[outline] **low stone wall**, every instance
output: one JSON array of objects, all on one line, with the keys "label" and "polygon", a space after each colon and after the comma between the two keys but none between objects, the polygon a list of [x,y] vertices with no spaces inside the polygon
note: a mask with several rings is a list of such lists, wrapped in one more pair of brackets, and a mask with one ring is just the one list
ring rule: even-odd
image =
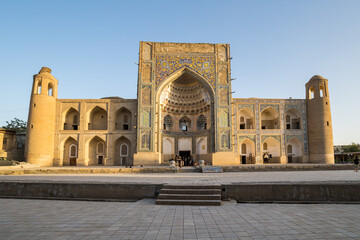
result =
[{"label": "low stone wall", "polygon": [[[318,182],[310,183],[306,182],[288,183],[279,183],[250,183],[222,185],[222,199],[233,199],[240,203],[243,202],[257,203],[262,202],[285,203],[360,203],[360,182],[336,182],[326,183]],[[5,198],[25,198],[48,199],[88,200],[109,201],[135,201],[147,198],[156,198],[161,189],[162,184],[130,184],[98,183],[74,183],[32,182],[8,181],[6,182],[0,182],[0,197]]]},{"label": "low stone wall", "polygon": [[250,164],[245,164],[247,165],[233,166],[222,166],[223,172],[249,172],[272,171],[313,171],[334,170],[352,170],[354,165],[350,164],[264,164],[260,165]]},{"label": "low stone wall", "polygon": [[348,203],[360,202],[360,182],[333,182],[329,183],[316,182],[312,183],[252,183],[240,184],[222,185],[222,199],[233,199],[239,202],[266,202],[289,203],[329,203],[350,202]]},{"label": "low stone wall", "polygon": [[58,199],[81,200],[90,200],[113,201],[135,201],[147,198],[155,198],[160,191],[162,185],[150,184],[120,184],[98,183],[69,183],[31,182],[0,182],[0,197],[13,198],[25,198],[48,199]]},{"label": "low stone wall", "polygon": [[107,174],[128,173],[126,174],[133,173],[172,173],[176,171],[168,167],[147,167],[139,168],[141,167],[131,168],[105,168],[107,167],[102,168],[80,167],[73,168],[65,167],[41,168],[31,168],[9,167],[0,167],[0,175],[13,175],[36,174]]}]

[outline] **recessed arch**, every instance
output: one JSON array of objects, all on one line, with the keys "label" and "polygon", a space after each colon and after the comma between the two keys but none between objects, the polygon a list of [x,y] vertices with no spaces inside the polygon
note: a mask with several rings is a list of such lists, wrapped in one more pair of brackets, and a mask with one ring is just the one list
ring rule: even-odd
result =
[{"label": "recessed arch", "polygon": [[75,108],[71,107],[66,111],[64,112],[63,117],[63,130],[79,130],[79,121],[80,115],[78,111]]},{"label": "recessed arch", "polygon": [[[210,141],[209,146],[212,149],[207,149],[207,154],[201,156],[205,161],[210,162],[212,157],[208,154],[215,150],[215,141],[213,123],[215,118],[214,113],[215,92],[211,84],[201,75],[187,67],[183,67],[176,71],[160,83],[156,90],[155,96],[156,112],[154,113],[156,125],[155,124],[156,139],[154,139],[155,147],[155,151],[162,153],[164,142],[165,137],[173,137],[181,132],[184,134],[188,131],[195,137],[201,137],[198,135],[206,135]],[[174,125],[169,133],[167,127],[164,123],[164,116],[171,115]],[[201,130],[197,126],[199,115],[203,115],[206,119],[206,123],[202,123]],[[191,141],[192,146],[191,149],[194,149],[194,158],[200,156],[195,153],[197,141]],[[184,154],[184,150],[178,150],[177,154]],[[174,138],[177,141],[175,145],[179,144],[180,139]],[[181,118],[185,116],[188,118]],[[163,160],[163,157],[159,157]]]},{"label": "recessed arch", "polygon": [[261,129],[278,129],[280,128],[279,119],[279,112],[272,107],[268,107],[261,111]]},{"label": "recessed arch", "polygon": [[132,127],[132,114],[130,110],[124,107],[122,107],[116,111],[115,130],[117,130],[130,131]]},{"label": "recessed arch", "polygon": [[93,136],[88,142],[88,159],[87,159],[89,167],[90,166],[103,165],[105,164],[106,152],[106,143],[103,139],[98,136]]},{"label": "recessed arch", "polygon": [[60,162],[60,165],[67,166],[74,166],[78,165],[77,161],[78,155],[78,143],[73,137],[69,136],[63,141],[62,148],[62,158]]},{"label": "recessed arch", "polygon": [[115,148],[113,153],[114,163],[115,166],[129,166],[133,165],[133,152],[131,146],[132,146],[130,140],[124,136],[120,136],[122,137],[117,138],[114,144]]},{"label": "recessed arch", "polygon": [[287,110],[285,114],[286,125],[286,129],[301,129],[301,123],[300,125],[301,120],[301,116],[300,112],[296,109],[294,108],[290,108],[292,109]]},{"label": "recessed arch", "polygon": [[239,112],[238,114],[239,118],[239,128],[242,129],[253,129],[254,127],[254,115],[252,111],[248,108],[242,108]]},{"label": "recessed arch", "polygon": [[255,157],[256,155],[255,150],[256,152],[255,142],[248,138],[245,138],[239,142],[239,148],[240,160],[241,164],[254,164],[256,161]]},{"label": "recessed arch", "polygon": [[90,111],[88,125],[88,130],[107,130],[107,118],[108,120],[107,112],[106,110],[98,106],[96,106]]},{"label": "recessed arch", "polygon": [[160,84],[157,90],[156,99],[158,100],[164,88],[169,84],[177,79],[182,75],[185,73],[186,73],[192,76],[201,83],[202,83],[205,88],[209,93],[212,101],[213,100],[214,100],[215,93],[213,88],[207,80],[201,75],[191,69],[187,67],[182,67],[182,68],[176,71],[172,74]]},{"label": "recessed arch", "polygon": [[302,144],[298,138],[294,137],[292,137],[292,138],[288,140],[286,144],[286,148],[287,162],[290,163],[302,163],[303,161],[303,149]]},{"label": "recessed arch", "polygon": [[[263,141],[262,148],[262,157],[264,161],[266,155],[269,156],[269,163],[280,163],[281,150],[281,146],[280,142],[276,139],[272,137],[268,137]],[[266,149],[264,149],[265,144],[267,145]]]}]

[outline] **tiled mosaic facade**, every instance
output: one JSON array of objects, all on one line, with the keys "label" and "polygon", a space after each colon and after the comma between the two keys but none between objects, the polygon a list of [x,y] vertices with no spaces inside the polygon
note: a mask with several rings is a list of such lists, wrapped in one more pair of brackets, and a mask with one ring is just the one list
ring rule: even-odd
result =
[{"label": "tiled mosaic facade", "polygon": [[203,57],[195,56],[173,56],[166,55],[162,56],[156,56],[156,82],[155,87],[157,89],[161,82],[168,77],[173,73],[182,68],[185,67],[189,68],[198,73],[202,76],[210,83],[213,88],[215,88],[215,61],[214,57],[210,56]]}]

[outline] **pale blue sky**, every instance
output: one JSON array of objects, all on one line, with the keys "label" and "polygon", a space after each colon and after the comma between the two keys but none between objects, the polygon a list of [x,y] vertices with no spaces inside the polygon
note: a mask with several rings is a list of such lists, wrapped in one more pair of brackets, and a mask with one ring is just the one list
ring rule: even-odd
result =
[{"label": "pale blue sky", "polygon": [[28,107],[32,82],[32,75],[37,73],[43,65],[50,67],[54,76],[59,80],[59,98],[99,98],[107,96],[118,96],[126,98],[136,98],[137,76],[137,66],[139,41],[229,43],[231,47],[232,63],[232,77],[237,79],[232,86],[235,93],[233,97],[245,98],[249,97],[272,98],[305,98],[305,83],[315,74],[321,75],[329,80],[335,144],[347,144],[353,142],[360,142],[360,115],[359,111],[360,67],[360,1],[338,0],[312,1],[294,1],[290,0],[278,1],[194,1],[67,1],[8,1],[0,0],[0,79],[1,83],[0,106],[0,127],[15,117],[27,120]]}]

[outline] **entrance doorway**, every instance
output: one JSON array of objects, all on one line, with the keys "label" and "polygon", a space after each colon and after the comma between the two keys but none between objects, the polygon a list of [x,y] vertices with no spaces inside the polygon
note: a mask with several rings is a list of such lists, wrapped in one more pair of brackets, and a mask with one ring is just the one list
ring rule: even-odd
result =
[{"label": "entrance doorway", "polygon": [[70,158],[70,166],[76,166],[76,158]]},{"label": "entrance doorway", "polygon": [[103,164],[103,156],[98,156],[98,164],[101,165]]},{"label": "entrance doorway", "polygon": [[242,154],[241,159],[242,164],[246,164],[246,155],[243,155]]},{"label": "entrance doorway", "polygon": [[190,165],[190,161],[187,160],[190,159],[190,151],[179,151],[179,155],[183,161],[184,165],[184,166],[188,166]]}]

